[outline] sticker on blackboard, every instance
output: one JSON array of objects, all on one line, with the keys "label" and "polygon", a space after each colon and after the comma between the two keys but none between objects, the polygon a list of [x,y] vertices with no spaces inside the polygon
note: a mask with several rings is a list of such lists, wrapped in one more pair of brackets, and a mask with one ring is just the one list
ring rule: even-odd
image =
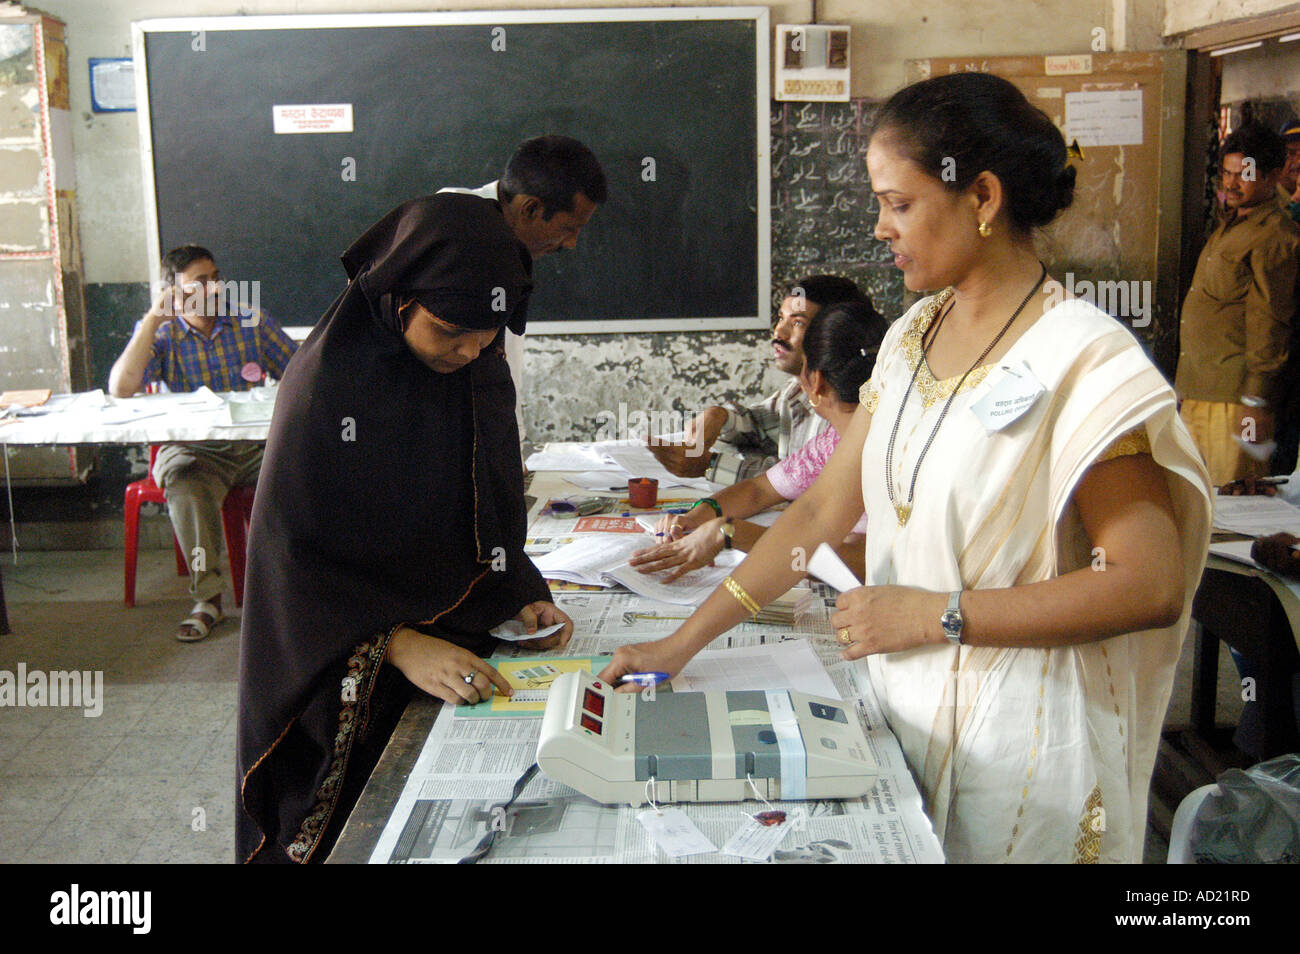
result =
[{"label": "sticker on blackboard", "polygon": [[353,132],[352,103],[334,104],[273,105],[273,130],[275,134],[330,133]]}]

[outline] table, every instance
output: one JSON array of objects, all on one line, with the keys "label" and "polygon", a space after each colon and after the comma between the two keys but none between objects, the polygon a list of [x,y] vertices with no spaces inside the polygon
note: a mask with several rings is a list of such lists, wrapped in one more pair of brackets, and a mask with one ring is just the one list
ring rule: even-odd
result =
[{"label": "table", "polygon": [[1300,738],[1297,734],[1290,675],[1300,666],[1300,597],[1274,574],[1211,555],[1193,602],[1192,617],[1201,624],[1195,648],[1191,710],[1192,731],[1209,740],[1214,734],[1220,640],[1257,660],[1256,697],[1261,717],[1260,750],[1249,753],[1260,761],[1300,749]]},{"label": "table", "polygon": [[[182,441],[266,441],[276,387],[265,387],[242,392],[215,392],[205,389],[190,393],[161,393],[122,398],[109,397],[102,390],[75,394],[52,395],[37,415],[0,419],[0,450],[8,461],[8,445],[149,444]],[[261,419],[237,424],[232,423],[231,405],[244,405]],[[10,634],[2,583],[0,579],[0,635]],[[7,465],[5,479],[12,528],[13,514]],[[118,416],[134,418],[117,423]]]},{"label": "table", "polygon": [[[241,392],[213,392],[206,389],[197,392],[149,394],[117,399],[98,391],[52,396],[45,406],[33,410],[43,414],[0,420],[0,445],[146,444],[182,441],[206,441],[267,440],[276,387],[270,387]],[[237,424],[231,423],[231,404],[255,404],[265,413],[262,419]],[[115,418],[130,415],[135,419],[116,422]]]},{"label": "table", "polygon": [[[921,801],[896,741],[886,727],[873,694],[868,707],[875,706],[868,736],[881,745],[878,757],[889,777],[872,796],[835,808],[836,803],[807,803],[813,816],[820,809],[828,814],[810,820],[809,849],[800,844],[799,851],[822,852],[818,860],[829,860],[828,853],[898,852],[897,860],[942,861],[942,851],[921,808]],[[362,863],[369,860],[398,804],[435,721],[448,716],[439,701],[421,695],[409,704],[333,848],[327,863]],[[575,795],[584,804],[573,807],[599,818],[608,835],[617,824],[619,851],[629,850],[633,860],[664,861],[662,853],[622,847],[640,839],[635,821],[628,827],[627,809],[600,807]],[[549,497],[582,492],[561,482],[558,474],[536,474],[531,490],[539,498],[530,510],[530,527],[537,529],[536,515]],[[690,805],[684,807],[717,825],[720,815],[739,817],[740,806]],[[430,795],[447,801],[433,802],[469,817],[478,802],[455,795]],[[841,822],[859,836],[851,849],[834,832],[833,826]],[[500,725],[508,720],[464,719],[459,724],[494,722]],[[473,745],[472,738],[455,740],[467,749]],[[825,643],[832,646],[829,624],[825,624]],[[581,595],[557,592],[557,599]],[[611,596],[593,595],[592,600],[616,599]],[[542,796],[542,801],[557,801],[555,797]],[[888,846],[879,847],[886,839],[893,839]],[[458,773],[474,771],[457,767]]]}]

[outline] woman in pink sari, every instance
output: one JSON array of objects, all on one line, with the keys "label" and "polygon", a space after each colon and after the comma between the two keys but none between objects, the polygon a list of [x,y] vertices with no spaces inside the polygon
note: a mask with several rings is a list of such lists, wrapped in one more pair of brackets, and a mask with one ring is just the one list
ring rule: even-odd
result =
[{"label": "woman in pink sari", "polygon": [[[709,565],[722,550],[732,548],[748,552],[767,527],[744,518],[797,498],[817,479],[858,408],[859,392],[872,373],[878,348],[889,326],[867,302],[843,302],[827,306],[813,317],[803,337],[805,363],[798,380],[815,412],[831,425],[812,440],[761,475],[740,482],[698,502],[687,514],[664,517],[656,529],[666,542],[636,553],[629,563],[645,573],[671,569],[670,581],[699,566]],[[862,546],[866,520],[864,515],[837,549],[848,565],[861,575],[863,567]]]}]

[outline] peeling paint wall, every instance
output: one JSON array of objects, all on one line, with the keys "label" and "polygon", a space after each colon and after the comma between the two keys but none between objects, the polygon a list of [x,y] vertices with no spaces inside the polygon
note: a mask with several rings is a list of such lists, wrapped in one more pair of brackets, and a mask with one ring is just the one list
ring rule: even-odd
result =
[{"label": "peeling paint wall", "polygon": [[[524,412],[528,438],[535,444],[553,440],[595,439],[605,413],[623,421],[634,411],[679,412],[686,420],[705,407],[723,400],[768,393],[789,378],[772,369],[766,332],[725,332],[533,337],[528,339],[528,375],[524,391]],[[627,409],[620,415],[620,402]]]},{"label": "peeling paint wall", "polygon": [[1295,0],[1167,0],[1165,5],[1164,34],[1170,36],[1202,28],[1281,11],[1294,5]]}]

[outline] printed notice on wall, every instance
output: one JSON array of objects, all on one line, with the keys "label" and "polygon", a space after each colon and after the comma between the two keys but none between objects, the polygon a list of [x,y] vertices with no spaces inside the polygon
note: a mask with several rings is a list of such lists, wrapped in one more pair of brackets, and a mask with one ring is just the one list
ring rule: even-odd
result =
[{"label": "printed notice on wall", "polygon": [[323,133],[340,133],[353,131],[352,104],[273,105],[274,134]]},{"label": "printed notice on wall", "polygon": [[1065,94],[1065,124],[1064,135],[1067,142],[1076,138],[1082,147],[1139,145],[1143,143],[1142,89],[1073,92]]}]

